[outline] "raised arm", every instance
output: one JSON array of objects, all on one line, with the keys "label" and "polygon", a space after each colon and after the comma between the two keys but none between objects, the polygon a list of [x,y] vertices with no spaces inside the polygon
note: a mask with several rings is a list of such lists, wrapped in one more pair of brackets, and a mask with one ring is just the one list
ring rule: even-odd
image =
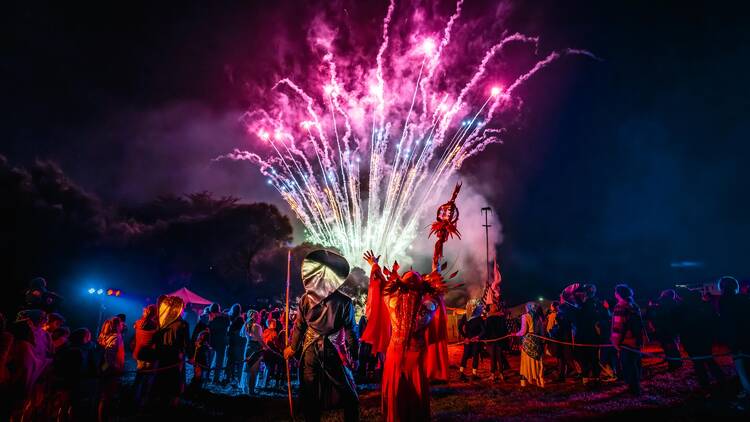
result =
[{"label": "raised arm", "polygon": [[383,296],[383,291],[386,281],[378,264],[379,256],[376,257],[372,251],[369,251],[364,254],[364,258],[371,266],[370,284],[368,289],[368,293],[366,309],[367,325],[361,336],[361,341],[371,344],[375,353],[386,353],[390,339],[390,320]]},{"label": "raised arm", "polygon": [[370,250],[365,253],[363,257],[367,263],[371,266],[370,279],[371,287],[373,282],[377,282],[378,289],[382,291],[382,289],[385,285],[385,278],[379,265],[380,254],[376,257],[373,252]]}]

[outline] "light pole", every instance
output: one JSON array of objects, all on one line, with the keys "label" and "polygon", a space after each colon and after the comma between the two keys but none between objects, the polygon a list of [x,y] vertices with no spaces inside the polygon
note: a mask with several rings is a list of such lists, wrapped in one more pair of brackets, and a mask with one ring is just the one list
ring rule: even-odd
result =
[{"label": "light pole", "polygon": [[489,229],[490,225],[488,219],[489,214],[492,213],[492,209],[489,206],[481,208],[481,212],[485,215],[485,224],[482,226],[485,228],[486,246],[486,283],[484,293],[482,300],[484,301],[489,287],[491,283],[490,280],[490,272],[489,249]]}]

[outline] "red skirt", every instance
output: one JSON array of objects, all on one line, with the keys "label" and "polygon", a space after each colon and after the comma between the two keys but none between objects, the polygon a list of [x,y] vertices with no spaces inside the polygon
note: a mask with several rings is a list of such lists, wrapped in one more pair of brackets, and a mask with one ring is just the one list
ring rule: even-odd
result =
[{"label": "red skirt", "polygon": [[430,421],[430,399],[429,382],[425,366],[425,359],[426,353],[424,348],[417,350],[404,350],[402,345],[390,345],[387,352],[384,365],[382,383],[382,411],[384,419],[389,422],[424,421]]}]

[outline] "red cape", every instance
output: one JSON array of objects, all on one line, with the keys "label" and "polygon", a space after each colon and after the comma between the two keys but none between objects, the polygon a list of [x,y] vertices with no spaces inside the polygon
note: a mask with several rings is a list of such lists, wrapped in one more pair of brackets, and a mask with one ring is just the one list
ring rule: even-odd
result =
[{"label": "red cape", "polygon": [[[383,289],[385,282],[380,268],[377,264],[372,267],[366,308],[367,326],[361,337],[361,341],[372,344],[374,353],[386,353],[388,348],[391,334],[391,329],[389,312],[384,300]],[[442,296],[438,296],[438,308],[425,331],[425,338],[427,346],[425,366],[427,374],[430,379],[436,379],[447,380],[448,372],[447,327],[447,315]]]}]

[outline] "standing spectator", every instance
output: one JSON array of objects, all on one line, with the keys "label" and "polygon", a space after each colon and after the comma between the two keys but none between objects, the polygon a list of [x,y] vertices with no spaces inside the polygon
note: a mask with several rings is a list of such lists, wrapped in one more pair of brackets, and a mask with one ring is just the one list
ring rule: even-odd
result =
[{"label": "standing spectator", "polygon": [[483,302],[478,299],[470,299],[467,303],[466,312],[459,321],[458,326],[458,330],[464,340],[464,347],[459,370],[460,374],[460,379],[464,381],[467,379],[464,369],[469,359],[472,358],[472,379],[475,380],[479,379],[477,372],[479,361],[479,353],[482,344],[480,340],[484,333],[484,322],[482,318],[483,306]]},{"label": "standing spectator", "polygon": [[88,420],[93,419],[98,382],[98,378],[102,362],[99,351],[92,340],[91,332],[84,327],[71,331],[69,344],[57,353],[55,360],[56,371],[61,381],[62,388],[68,393],[71,409],[72,420]]},{"label": "standing spectator", "polygon": [[227,315],[221,312],[220,304],[214,302],[210,308],[208,328],[210,333],[210,344],[214,353],[214,357],[212,367],[213,371],[213,383],[219,383],[224,363],[228,340],[227,335],[229,326],[231,321]]},{"label": "standing spectator", "polygon": [[265,329],[269,326],[267,324],[268,314],[268,310],[266,309],[262,309],[260,312],[260,325],[261,323],[263,329]]},{"label": "standing spectator", "polygon": [[[550,305],[550,309],[547,315],[546,330],[550,337],[557,340],[558,334],[560,327],[558,319],[560,304],[558,301],[553,301]],[[563,349],[564,345],[557,343],[550,342],[547,346],[551,353],[556,358],[558,377],[558,381],[564,381],[565,375],[567,369],[563,357]]]},{"label": "standing spectator", "polygon": [[[33,375],[34,382],[31,387],[32,390],[29,397],[31,409],[38,410],[44,407],[45,401],[45,396],[48,378],[49,370],[54,354],[54,349],[51,334],[43,329],[47,321],[47,314],[43,310],[35,309],[23,311],[19,313],[19,319],[25,320],[30,326],[34,339],[32,343],[35,362],[35,372]],[[37,415],[26,415],[32,418]]]},{"label": "standing spectator", "polygon": [[613,314],[611,340],[612,344],[619,354],[619,363],[623,380],[628,384],[628,391],[634,396],[640,395],[641,359],[640,350],[643,343],[643,333],[644,329],[640,311],[633,299],[633,291],[626,284],[621,284],[615,287],[615,296],[617,300]]},{"label": "standing spectator", "polygon": [[67,327],[60,327],[56,329],[51,333],[51,337],[53,348],[55,353],[65,346],[66,346],[69,340],[70,333],[70,329]]},{"label": "standing spectator", "polygon": [[521,327],[519,331],[515,333],[515,336],[522,337],[521,344],[521,362],[520,366],[521,386],[525,387],[527,383],[544,388],[545,384],[543,376],[543,361],[544,345],[542,340],[538,336],[542,335],[545,328],[545,321],[539,305],[533,301],[526,304],[526,312],[521,318]]},{"label": "standing spectator", "polygon": [[736,372],[739,378],[742,390],[737,398],[746,399],[750,393],[750,379],[748,375],[748,358],[739,354],[750,355],[750,341],[748,329],[750,322],[748,315],[748,309],[750,309],[750,301],[747,296],[739,295],[739,284],[734,277],[725,276],[720,279],[718,283],[721,294],[719,301],[719,320],[724,339],[732,353]]},{"label": "standing spectator", "polygon": [[234,304],[231,309],[229,315],[231,323],[228,329],[228,340],[225,383],[230,383],[236,388],[239,383],[241,375],[246,345],[246,340],[242,333],[242,329],[244,325],[241,312],[241,308],[239,304]]},{"label": "standing spectator", "polygon": [[[0,388],[8,383],[9,375],[7,366],[9,359],[11,350],[13,343],[13,335],[8,331],[5,316],[0,312]],[[4,415],[0,412],[0,416]]]},{"label": "standing spectator", "polygon": [[709,385],[708,371],[720,382],[724,381],[725,376],[712,356],[713,333],[718,325],[718,319],[710,304],[702,301],[700,292],[685,289],[682,302],[679,307],[679,317],[677,321],[677,333],[686,352],[690,358],[701,358],[692,360],[693,369],[700,386],[706,389]]},{"label": "standing spectator", "polygon": [[155,367],[156,359],[153,340],[158,327],[157,308],[155,304],[150,304],[143,309],[142,317],[134,323],[135,337],[135,345],[133,351],[133,357],[136,361],[136,367],[137,371],[134,384],[136,406],[143,407],[146,400],[149,396],[154,377],[152,371]]},{"label": "standing spectator", "polygon": [[272,379],[275,380],[276,388],[280,386],[279,381],[282,375],[283,367],[285,362],[283,358],[282,352],[284,348],[282,340],[277,329],[277,322],[272,318],[269,322],[269,327],[263,331],[263,341],[266,347],[263,353],[263,361],[265,364],[268,371],[268,382]]},{"label": "standing spectator", "polygon": [[44,329],[48,317],[44,311],[36,309],[21,311],[18,318],[27,321],[30,325],[34,339],[34,353],[37,360],[41,366],[40,373],[44,371],[54,355],[54,349],[51,334]]},{"label": "standing spectator", "polygon": [[[576,293],[580,305],[575,324],[576,330],[575,343],[580,344],[598,344],[600,339],[600,332],[597,328],[601,318],[601,305],[595,297],[596,287],[591,284],[583,284]],[[584,347],[577,347],[576,351],[581,368],[583,385],[599,380],[601,369],[599,362],[598,347]]]},{"label": "standing spectator", "polygon": [[31,280],[29,287],[25,293],[25,309],[37,309],[46,312],[55,312],[59,306],[61,299],[57,294],[47,289],[47,283],[45,279],[41,277],[38,277]]},{"label": "standing spectator", "polygon": [[492,382],[505,381],[503,371],[509,368],[509,364],[505,355],[504,348],[507,340],[497,340],[508,335],[506,318],[498,304],[492,304],[484,325],[485,325],[484,337],[488,342],[486,343],[490,357],[490,370],[492,374]]},{"label": "standing spectator", "polygon": [[40,362],[35,355],[34,348],[35,339],[31,323],[28,319],[20,318],[11,325],[10,330],[14,338],[8,361],[8,376],[7,393],[3,401],[7,403],[12,420],[19,420],[29,415],[24,415],[26,404],[31,398],[34,387],[44,366],[44,362]]},{"label": "standing spectator", "polygon": [[114,317],[104,322],[100,331],[97,342],[104,352],[104,358],[102,364],[102,378],[98,415],[100,421],[108,420],[111,413],[111,407],[120,386],[120,377],[124,369],[125,357],[124,344],[121,333],[122,322],[119,318]]},{"label": "standing spectator", "polygon": [[546,315],[546,330],[549,334],[557,323],[557,316],[559,308],[559,301],[551,301],[549,309]]},{"label": "standing spectator", "polygon": [[[360,342],[359,355],[359,359],[358,378],[363,382],[373,379],[378,360],[376,355],[372,351],[372,344],[365,342]],[[357,325],[357,333],[360,338],[367,326],[367,318],[365,312],[361,316]]]},{"label": "standing spectator", "polygon": [[[564,343],[573,343],[573,331],[575,318],[578,310],[575,305],[574,290],[579,287],[576,283],[569,288],[564,290],[560,296],[560,302],[555,319],[555,324],[549,331],[550,336],[554,339]],[[573,356],[573,347],[568,344],[557,343],[558,373],[557,382],[564,382],[567,376],[570,372],[575,371],[575,364]]]},{"label": "standing spectator", "polygon": [[247,318],[243,330],[243,334],[246,338],[245,361],[244,367],[245,377],[245,386],[247,393],[252,395],[255,391],[256,380],[262,356],[263,351],[266,347],[263,341],[263,330],[260,319],[261,315],[258,311],[250,310],[247,314]]},{"label": "standing spectator", "polygon": [[122,335],[123,339],[126,339],[128,334],[128,328],[126,320],[127,318],[126,314],[122,313],[116,315],[117,318],[120,319],[121,323],[122,331]]},{"label": "standing spectator", "polygon": [[64,318],[61,314],[57,313],[48,313],[46,321],[43,325],[43,329],[51,335],[58,329],[62,327],[65,322]]},{"label": "standing spectator", "polygon": [[209,331],[204,331],[198,334],[194,348],[195,352],[192,360],[194,368],[194,373],[190,385],[190,389],[194,391],[199,391],[203,389],[208,380],[209,370],[211,361],[212,353],[209,343]]},{"label": "standing spectator", "polygon": [[154,390],[161,403],[173,407],[177,405],[177,400],[184,387],[184,361],[189,339],[189,330],[187,324],[182,318],[185,304],[181,298],[174,296],[161,296],[157,302],[158,323],[159,327],[154,336],[155,353],[159,368],[154,380]]},{"label": "standing spectator", "polygon": [[[600,364],[604,375],[600,379],[604,382],[617,382],[617,370],[618,366],[617,359],[617,351],[612,347],[604,347],[599,350]],[[602,304],[600,308],[601,313],[597,327],[599,338],[598,344],[609,344],[611,337],[612,316],[610,310],[610,306],[607,300],[602,300],[598,303]]]},{"label": "standing spectator", "polygon": [[[198,317],[198,319],[192,333],[191,338],[190,345],[188,349],[188,355],[193,357],[194,353],[194,347],[197,341],[197,337],[204,331],[208,330],[209,317],[210,313],[210,306],[206,306]],[[210,341],[210,332],[208,340]]]},{"label": "standing spectator", "polygon": [[667,359],[668,369],[672,371],[679,369],[682,365],[678,342],[677,326],[678,312],[678,299],[675,291],[670,289],[662,292],[658,300],[653,322],[655,331],[654,335],[662,347]]},{"label": "standing spectator", "polygon": [[0,313],[0,395],[6,398],[0,402],[0,420],[8,420],[10,417],[10,413],[8,391],[8,386],[10,379],[10,374],[8,370],[8,366],[10,359],[13,346],[13,335],[8,331],[4,314]]}]

